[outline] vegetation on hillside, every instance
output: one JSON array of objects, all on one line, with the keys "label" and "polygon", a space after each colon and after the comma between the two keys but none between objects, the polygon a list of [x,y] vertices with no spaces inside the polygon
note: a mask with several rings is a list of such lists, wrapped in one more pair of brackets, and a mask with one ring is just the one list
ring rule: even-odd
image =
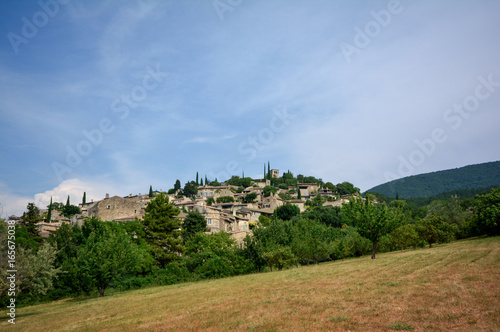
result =
[{"label": "vegetation on hillside", "polygon": [[496,161],[474,165],[465,166],[465,167],[429,173],[411,176],[389,182],[367,190],[367,192],[374,193],[378,193],[388,197],[410,198],[435,196],[445,192],[456,190],[473,189],[495,187],[500,185],[500,161]]},{"label": "vegetation on hillside", "polygon": [[[16,229],[16,249],[26,258],[20,262],[41,262],[36,264],[24,264],[22,272],[31,278],[29,283],[20,284],[18,291],[18,303],[23,304],[52,300],[66,297],[96,294],[103,296],[108,290],[123,290],[151,285],[163,285],[209,278],[218,278],[258,272],[286,269],[292,267],[342,259],[370,254],[375,258],[377,253],[428,246],[473,236],[500,235],[500,187],[470,199],[464,199],[454,196],[444,200],[436,200],[425,206],[419,206],[400,199],[389,199],[380,195],[357,197],[342,207],[322,207],[324,199],[319,195],[310,200],[303,214],[296,205],[286,204],[276,209],[272,219],[261,216],[257,225],[253,225],[253,235],[246,237],[243,247],[227,234],[205,234],[206,222],[202,215],[192,212],[183,221],[178,218],[179,211],[164,193],[157,194],[147,206],[145,216],[132,222],[113,223],[87,217],[82,226],[63,225],[54,235],[45,240],[39,237],[32,227],[38,220],[34,204],[28,204],[25,219]],[[321,186],[356,192],[357,188],[347,182],[334,185],[316,179]],[[299,180],[287,171],[283,176],[274,180],[280,185]],[[0,271],[7,271],[6,248],[1,247]],[[0,285],[0,303],[6,304],[6,283]],[[5,223],[1,222],[0,240],[4,241],[7,233]],[[271,185],[267,191],[271,194],[278,187]],[[246,197],[249,202],[255,199],[254,195]],[[186,183],[194,188],[195,181]]]}]

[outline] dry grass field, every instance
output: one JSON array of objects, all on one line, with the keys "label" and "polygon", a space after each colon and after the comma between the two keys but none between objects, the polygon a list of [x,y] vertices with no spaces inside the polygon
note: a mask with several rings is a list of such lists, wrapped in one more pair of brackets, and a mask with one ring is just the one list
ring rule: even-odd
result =
[{"label": "dry grass field", "polygon": [[390,331],[402,330],[425,331],[500,331],[500,237],[460,241],[427,249],[379,254],[375,260],[365,257],[282,271],[250,275],[225,279],[151,288],[119,293],[101,298],[91,298],[83,300],[66,300],[18,309],[15,327],[8,323],[5,310],[1,312],[0,330],[45,331],[245,331]]}]

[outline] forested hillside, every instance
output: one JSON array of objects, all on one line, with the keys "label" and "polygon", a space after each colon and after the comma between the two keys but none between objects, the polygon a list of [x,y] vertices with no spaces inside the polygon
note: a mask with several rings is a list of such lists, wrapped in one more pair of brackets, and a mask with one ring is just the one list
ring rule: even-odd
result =
[{"label": "forested hillside", "polygon": [[410,198],[435,196],[445,192],[460,190],[486,188],[500,185],[500,161],[486,163],[467,166],[460,168],[452,169],[411,176],[385,183],[370,189],[367,192],[383,194],[388,197]]}]

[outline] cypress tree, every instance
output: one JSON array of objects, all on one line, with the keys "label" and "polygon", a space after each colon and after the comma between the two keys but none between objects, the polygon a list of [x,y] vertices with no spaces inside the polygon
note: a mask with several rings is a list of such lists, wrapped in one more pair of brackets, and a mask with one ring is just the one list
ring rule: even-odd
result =
[{"label": "cypress tree", "polygon": [[70,205],[70,197],[68,194],[66,205],[68,208]]},{"label": "cypress tree", "polygon": [[149,197],[153,197],[154,196],[151,184],[149,190]]},{"label": "cypress tree", "polygon": [[268,178],[267,177],[266,172],[266,166],[264,162],[264,179]]},{"label": "cypress tree", "polygon": [[200,186],[203,186],[203,177],[200,181]]},{"label": "cypress tree", "polygon": [[181,189],[181,185],[180,180],[177,179],[174,185],[174,190],[176,190],[176,191],[180,189]]},{"label": "cypress tree", "polygon": [[302,198],[300,188],[297,187],[297,189],[298,193],[297,198],[300,199]]},{"label": "cypress tree", "polygon": [[48,207],[47,219],[50,223],[51,220],[51,216],[52,204],[52,195],[51,198],[50,203]]},{"label": "cypress tree", "polygon": [[199,179],[198,172],[196,172],[196,184],[199,185]]},{"label": "cypress tree", "polygon": [[82,200],[82,205],[86,204],[86,192],[84,192]]},{"label": "cypress tree", "polygon": [[268,160],[268,174],[267,175],[269,180],[271,180],[271,174],[270,167],[270,163]]}]

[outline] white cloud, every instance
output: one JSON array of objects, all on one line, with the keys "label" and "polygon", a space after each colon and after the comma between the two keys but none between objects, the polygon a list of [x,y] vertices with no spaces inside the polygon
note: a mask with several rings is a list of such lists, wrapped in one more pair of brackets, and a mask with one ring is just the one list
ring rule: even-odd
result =
[{"label": "white cloud", "polygon": [[[108,180],[102,179],[85,180],[74,178],[63,181],[54,188],[41,193],[37,193],[32,197],[16,195],[5,185],[0,182],[0,187],[1,191],[0,196],[0,211],[2,214],[2,218],[12,215],[20,216],[26,211],[26,207],[28,203],[34,202],[37,207],[44,210],[49,204],[52,196],[53,202],[61,202],[65,205],[68,195],[70,196],[70,204],[77,205],[81,203],[83,197],[83,193],[86,192],[86,202],[102,200],[108,192],[111,196],[118,195],[124,196],[130,193],[136,193],[131,187],[114,183]],[[141,191],[146,192],[147,187]]]}]

